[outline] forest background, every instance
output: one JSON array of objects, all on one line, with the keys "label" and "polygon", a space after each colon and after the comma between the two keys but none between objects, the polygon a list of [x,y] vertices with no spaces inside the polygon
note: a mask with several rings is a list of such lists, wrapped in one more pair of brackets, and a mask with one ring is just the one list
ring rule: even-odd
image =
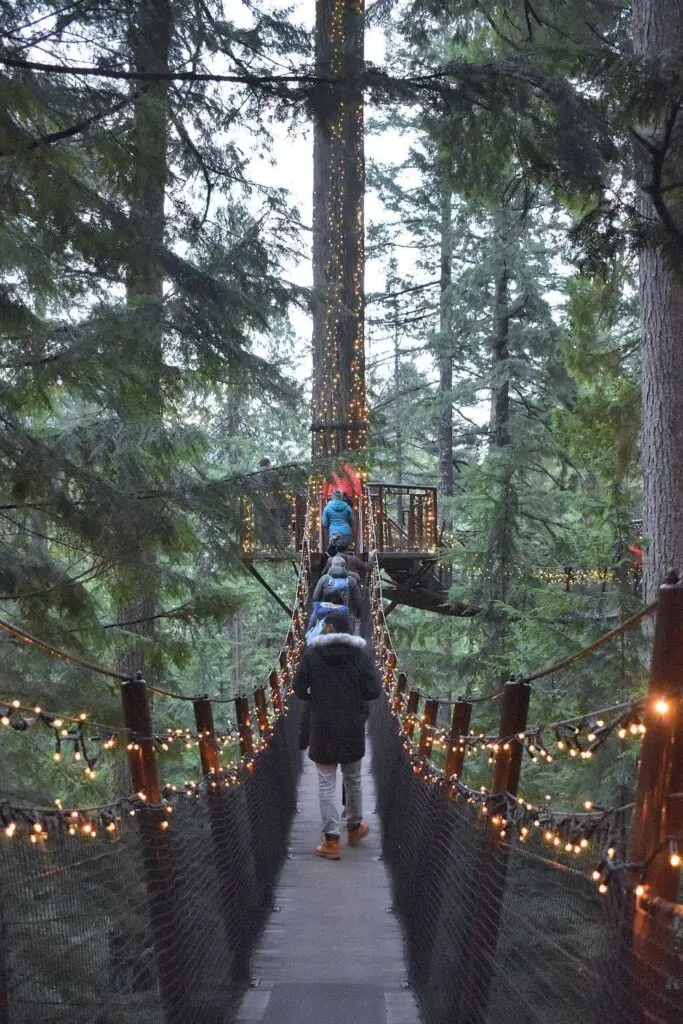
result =
[{"label": "forest background", "polygon": [[[3,214],[0,223],[0,615],[54,644],[145,677],[168,691],[228,698],[263,681],[280,648],[288,617],[242,566],[243,499],[252,503],[266,544],[278,544],[277,495],[303,493],[309,467],[308,397],[302,369],[311,296],[306,276],[311,230],[286,182],[297,170],[322,90],[311,74],[311,9],[180,0],[110,0],[36,4],[0,1],[0,166]],[[454,697],[487,694],[512,672],[524,674],[578,650],[643,606],[631,547],[649,547],[642,534],[641,345],[638,267],[646,247],[670,262],[677,237],[677,157],[681,75],[676,59],[637,61],[630,8],[607,0],[454,2],[372,4],[367,85],[369,471],[372,479],[438,485],[444,561],[452,566],[452,599],[479,610],[475,617],[446,617],[398,608],[389,619],[403,667],[423,691]],[[5,798],[95,804],[123,791],[121,751],[105,752],[95,737],[92,763],[55,756],[53,731],[25,718],[0,733]],[[643,692],[648,638],[633,630],[596,655],[537,684],[530,720],[579,715]],[[0,698],[120,723],[118,687],[1,636]],[[558,764],[538,766],[527,787],[535,798],[547,785],[573,805],[585,796],[615,804],[631,785],[634,753],[628,743],[614,743],[576,773]],[[642,166],[659,160],[652,138],[669,127],[659,175],[648,194],[659,216],[656,246],[644,230]],[[287,560],[262,565],[269,583],[290,603],[296,571]],[[195,755],[171,750],[165,758],[165,782],[196,772]],[[153,711],[159,723],[188,726],[186,705],[158,698]],[[275,469],[255,471],[264,454]],[[577,585],[564,589],[568,565]]]}]

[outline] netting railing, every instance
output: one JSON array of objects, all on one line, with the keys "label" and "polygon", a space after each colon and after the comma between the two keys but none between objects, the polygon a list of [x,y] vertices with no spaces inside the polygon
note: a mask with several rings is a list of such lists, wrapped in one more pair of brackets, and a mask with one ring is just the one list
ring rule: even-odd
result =
[{"label": "netting railing", "polygon": [[[107,744],[126,744],[135,793],[104,807],[78,808],[19,806],[0,800],[0,1023],[14,1024],[125,1024],[144,1020],[150,1024],[225,1024],[231,1020],[247,982],[250,953],[269,913],[295,807],[301,756],[298,739],[300,704],[290,687],[303,645],[310,566],[308,543],[304,541],[296,596],[289,632],[267,685],[235,699],[235,722],[224,736],[213,728],[212,703],[207,697],[187,697],[123,677],[121,683],[125,724],[107,730]],[[176,741],[198,753],[199,778],[180,786],[164,785],[161,753]],[[162,699],[190,701],[197,729],[166,729],[151,723],[149,691]],[[60,739],[78,718],[34,710],[33,721],[54,732],[56,744],[72,743],[81,757],[82,737]],[[4,708],[5,725],[30,739],[32,730],[18,700]],[[6,629],[47,656],[83,662],[6,623]],[[84,668],[120,679],[120,674],[88,660]],[[221,767],[220,753],[238,748],[237,759]]]},{"label": "netting railing", "polygon": [[[683,589],[677,580],[663,598],[676,603],[677,627],[667,627],[668,668],[653,665],[651,697],[616,709],[613,721],[553,723],[550,734],[560,747],[571,743],[578,763],[610,735],[628,735],[643,741],[642,762],[660,766],[649,777],[650,795],[644,794],[642,767],[636,803],[613,809],[560,814],[549,804],[535,808],[515,796],[523,757],[538,753],[538,738],[548,731],[526,726],[529,681],[514,682],[490,695],[502,707],[499,735],[478,736],[469,730],[469,713],[456,704],[451,731],[436,729],[437,700],[427,698],[420,714],[418,691],[410,691],[398,665],[383,615],[379,573],[374,573],[373,612],[376,658],[385,678],[386,698],[372,714],[373,760],[385,858],[391,873],[395,904],[405,926],[411,972],[426,1024],[562,1024],[620,1020],[634,1024],[670,1024],[683,1018],[683,907],[677,886],[680,870],[683,710],[680,648],[683,636]],[[491,790],[473,791],[462,782],[463,756],[474,746],[492,760],[494,781]],[[650,807],[651,822],[644,825],[644,808]]]},{"label": "netting railing", "polygon": [[[0,952],[5,1004],[2,1024],[121,1024],[144,1021],[154,1024],[223,1024],[247,980],[248,957],[270,908],[277,872],[285,857],[288,828],[294,809],[299,766],[297,710],[294,704],[274,725],[268,748],[259,755],[252,772],[244,770],[214,791],[208,783],[172,801],[173,813],[154,807],[139,807],[134,817],[124,814],[113,838],[103,830],[91,839],[72,838],[61,828],[37,845],[19,840],[4,843],[0,865]],[[170,819],[171,827],[161,831],[160,824]]]}]

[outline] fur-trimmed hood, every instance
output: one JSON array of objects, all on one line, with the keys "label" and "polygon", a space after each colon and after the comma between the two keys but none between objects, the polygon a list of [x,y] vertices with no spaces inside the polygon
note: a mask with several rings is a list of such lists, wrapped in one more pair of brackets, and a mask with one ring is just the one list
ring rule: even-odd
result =
[{"label": "fur-trimmed hood", "polygon": [[321,633],[310,641],[307,646],[311,648],[317,647],[320,648],[332,646],[347,646],[359,649],[364,649],[367,645],[365,640],[361,637],[346,633]]}]

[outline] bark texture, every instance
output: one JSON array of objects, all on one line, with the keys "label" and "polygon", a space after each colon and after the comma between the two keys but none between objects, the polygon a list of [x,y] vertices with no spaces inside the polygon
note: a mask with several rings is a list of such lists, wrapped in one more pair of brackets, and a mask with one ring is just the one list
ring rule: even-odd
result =
[{"label": "bark texture", "polygon": [[453,434],[453,360],[451,330],[451,301],[453,240],[452,219],[452,191],[449,184],[444,181],[441,192],[440,233],[440,316],[439,331],[440,337],[439,360],[439,383],[441,403],[438,432],[438,477],[439,489],[442,494],[449,496],[453,495],[454,489]]},{"label": "bark texture", "polygon": [[491,399],[490,422],[490,449],[497,450],[510,445],[509,349],[510,321],[508,297],[509,273],[503,257],[496,272],[494,287],[494,327],[491,345]]},{"label": "bark texture", "polygon": [[[130,186],[130,217],[146,244],[131,246],[128,255],[126,287],[128,304],[139,313],[141,325],[140,356],[144,364],[141,368],[150,387],[141,417],[162,424],[161,374],[163,355],[163,270],[154,254],[162,250],[165,231],[165,198],[167,177],[168,115],[168,82],[158,80],[139,92],[134,105],[132,138],[133,156]],[[157,602],[156,587],[156,562],[153,555],[146,553],[144,539],[131,535],[129,548],[139,574],[139,597],[117,610],[117,619],[129,633],[141,637],[140,641],[130,640],[120,654],[118,667],[130,675],[145,671],[144,639],[153,637]],[[173,23],[169,0],[140,0],[130,26],[131,65],[136,71],[168,73]],[[130,409],[122,413],[123,417],[136,416]]]},{"label": "bark texture", "polygon": [[[670,567],[683,569],[683,248],[681,244],[683,224],[667,185],[679,179],[683,156],[683,122],[679,111],[682,97],[670,95],[661,116],[645,127],[636,126],[648,145],[638,146],[638,171],[645,242],[640,257],[640,287],[642,342],[642,379],[643,413],[642,454],[644,481],[643,529],[648,542],[644,566],[645,598],[654,599],[659,584]],[[655,58],[683,50],[683,8],[678,0],[633,0],[633,37],[635,53]]]},{"label": "bark texture", "polygon": [[348,449],[362,449],[367,441],[363,315],[364,231],[364,182],[363,95],[360,81],[363,63],[364,0],[317,0],[315,42],[316,74],[334,81],[326,90],[320,90],[314,125],[313,263],[313,363],[312,454],[337,454]]}]

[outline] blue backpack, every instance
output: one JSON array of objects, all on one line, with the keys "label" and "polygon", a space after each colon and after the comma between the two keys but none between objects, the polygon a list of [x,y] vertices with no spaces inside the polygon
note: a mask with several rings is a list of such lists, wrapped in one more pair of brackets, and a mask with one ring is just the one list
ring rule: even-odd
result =
[{"label": "blue backpack", "polygon": [[349,581],[348,576],[344,577],[333,577],[328,574],[328,582],[323,586],[323,591],[328,593],[332,592],[333,596],[333,603],[337,603],[348,606],[349,588]]}]

